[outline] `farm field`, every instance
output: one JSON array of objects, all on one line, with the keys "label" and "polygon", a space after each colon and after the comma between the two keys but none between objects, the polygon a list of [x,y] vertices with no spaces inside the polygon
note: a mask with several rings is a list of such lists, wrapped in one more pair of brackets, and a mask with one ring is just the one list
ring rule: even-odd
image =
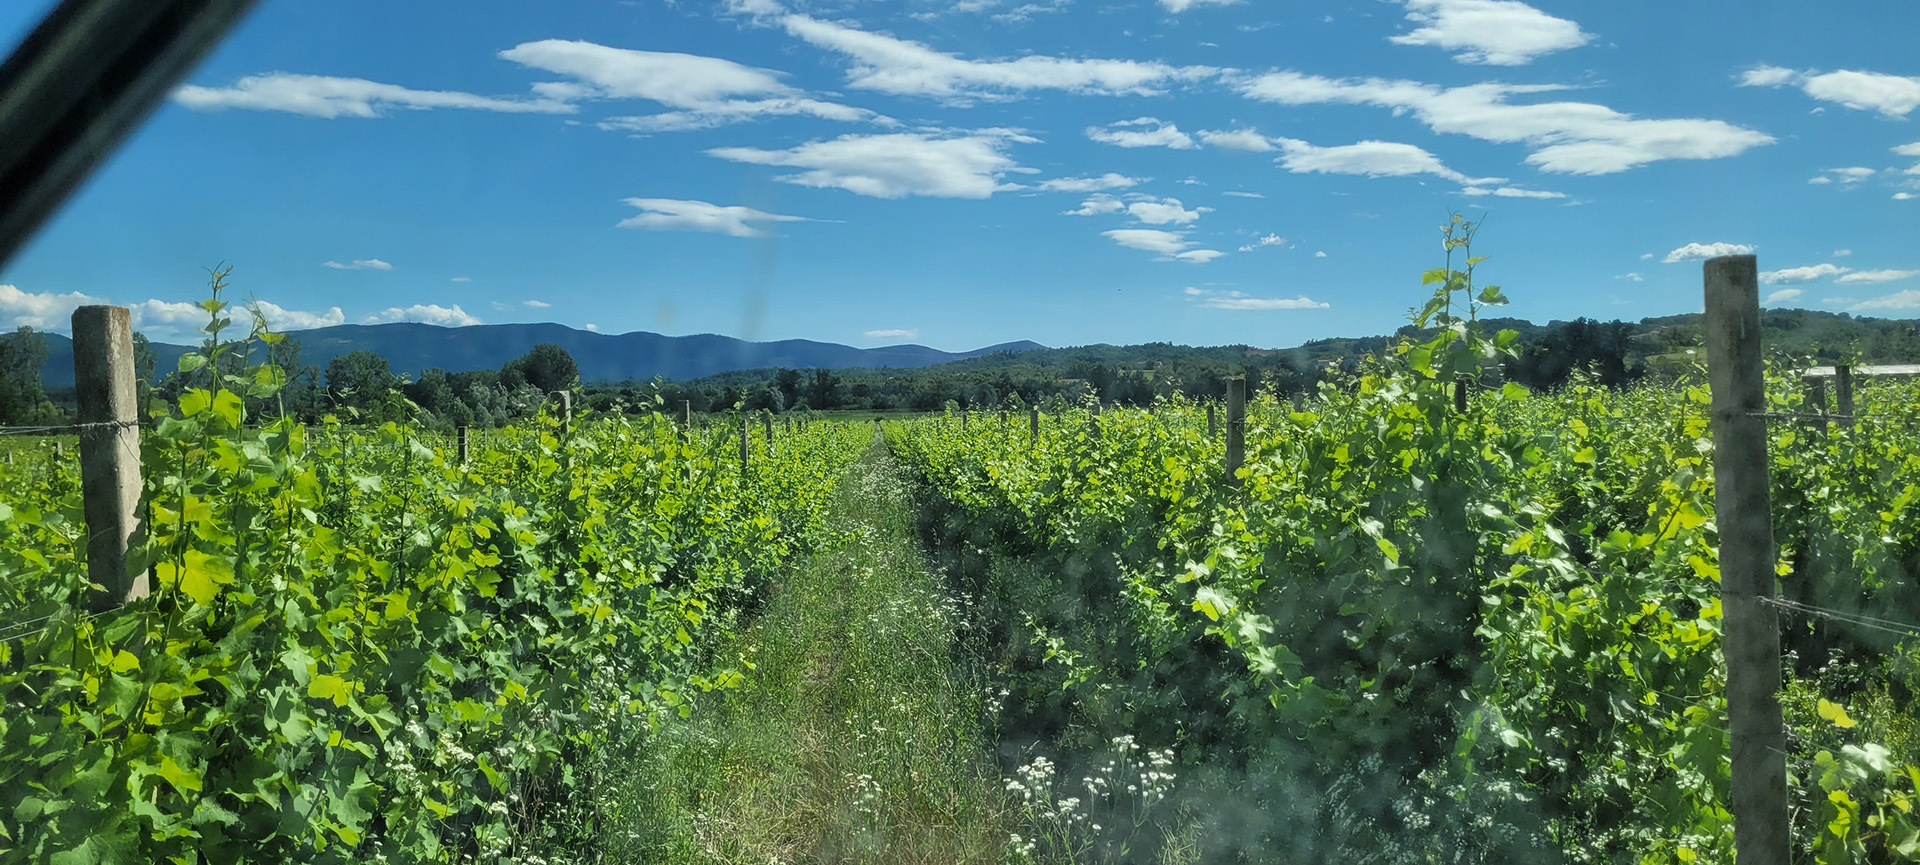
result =
[{"label": "farm field", "polygon": [[[703,416],[692,429],[660,411],[573,415],[561,400],[524,424],[459,440],[399,425],[307,427],[270,411],[278,374],[217,344],[181,363],[177,397],[155,401],[139,434],[143,486],[128,568],[151,576],[152,595],[91,612],[83,497],[70,438],[9,437],[0,493],[0,860],[47,862],[1571,862],[1728,862],[1734,842],[1726,629],[1709,387],[1696,380],[1534,392],[1493,375],[1512,337],[1480,331],[1463,272],[1439,271],[1429,333],[1296,400],[1260,393],[1244,409],[1166,398],[1149,407],[770,424],[746,414]],[[1777,593],[1753,599],[1780,614],[1792,845],[1806,862],[1887,862],[1920,859],[1916,822],[1920,609],[1920,382],[1862,379],[1835,415],[1781,362],[1764,394]]]}]

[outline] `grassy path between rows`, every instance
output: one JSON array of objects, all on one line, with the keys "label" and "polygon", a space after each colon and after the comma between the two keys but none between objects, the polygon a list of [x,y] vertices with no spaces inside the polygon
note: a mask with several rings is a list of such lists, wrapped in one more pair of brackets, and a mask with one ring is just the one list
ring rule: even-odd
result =
[{"label": "grassy path between rows", "polygon": [[756,665],[746,686],[708,696],[693,717],[660,731],[646,785],[654,791],[649,824],[641,830],[653,861],[747,863],[855,862],[946,863],[1001,861],[1009,837],[989,741],[983,738],[982,700],[973,681],[953,664],[950,650],[957,613],[916,543],[908,483],[880,440],[843,478],[828,515],[834,538],[772,593],[767,607],[734,647]]}]

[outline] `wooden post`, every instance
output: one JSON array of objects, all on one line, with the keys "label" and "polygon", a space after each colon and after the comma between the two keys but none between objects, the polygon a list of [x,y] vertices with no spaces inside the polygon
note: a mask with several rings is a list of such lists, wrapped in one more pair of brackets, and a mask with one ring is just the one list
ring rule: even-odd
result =
[{"label": "wooden post", "polygon": [[969,414],[966,408],[962,407],[959,412],[960,416],[961,427],[963,431],[968,427],[968,416]]},{"label": "wooden post", "polygon": [[1092,438],[1099,439],[1101,432],[1100,420],[1101,412],[1101,405],[1097,400],[1092,404],[1089,425],[1089,433]]},{"label": "wooden post", "polygon": [[71,316],[78,410],[83,510],[88,533],[87,558],[89,580],[102,587],[90,596],[88,606],[92,612],[101,612],[150,594],[148,574],[128,574],[127,549],[142,491],[136,388],[130,312],[126,307],[92,305],[79,307]]},{"label": "wooden post", "polygon": [[1835,392],[1837,413],[1840,417],[1838,422],[1843,426],[1851,426],[1854,407],[1851,367],[1849,364],[1837,364],[1835,368]]},{"label": "wooden post", "polygon": [[1825,378],[1818,376],[1807,376],[1803,380],[1806,390],[1806,397],[1808,405],[1813,411],[1823,415],[1827,413],[1827,394]]},{"label": "wooden post", "polygon": [[1037,447],[1037,441],[1040,430],[1040,410],[1038,406],[1034,406],[1029,408],[1030,414],[1030,449]]},{"label": "wooden post", "polygon": [[763,422],[763,428],[765,441],[769,455],[773,454],[774,430],[771,414],[764,413],[760,416]]},{"label": "wooden post", "polygon": [[468,466],[469,460],[469,425],[462,424],[457,426],[457,442],[458,464],[462,467]]},{"label": "wooden post", "polygon": [[1209,441],[1217,435],[1218,430],[1215,405],[1208,404],[1206,408],[1207,434]]},{"label": "wooden post", "polygon": [[740,468],[743,480],[747,475],[750,457],[750,434],[749,421],[746,415],[742,414],[740,421],[739,452],[740,460]]},{"label": "wooden post", "polygon": [[1244,463],[1244,445],[1246,402],[1246,381],[1244,377],[1234,377],[1227,380],[1226,436],[1226,480],[1229,485],[1237,487],[1241,483],[1236,473]]},{"label": "wooden post", "polygon": [[1723,639],[1731,746],[1731,810],[1734,822],[1735,860],[1741,865],[1787,865],[1790,846],[1785,756],[1785,726],[1777,694],[1781,684],[1781,646],[1777,613],[1766,601],[1776,594],[1770,503],[1764,385],[1756,258],[1750,254],[1711,258],[1704,264],[1705,332],[1711,400],[1711,425],[1724,628]]},{"label": "wooden post", "polygon": [[1455,414],[1463,414],[1467,411],[1468,399],[1468,379],[1463,376],[1457,376],[1453,384],[1453,399]]}]

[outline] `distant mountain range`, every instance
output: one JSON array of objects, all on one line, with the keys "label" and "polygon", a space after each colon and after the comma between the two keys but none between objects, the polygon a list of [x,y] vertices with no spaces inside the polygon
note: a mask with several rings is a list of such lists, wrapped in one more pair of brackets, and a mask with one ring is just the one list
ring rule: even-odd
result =
[{"label": "distant mountain range", "polygon": [[[602,334],[550,323],[481,325],[454,328],[418,323],[343,325],[289,333],[301,346],[300,362],[325,367],[333,358],[359,349],[385,357],[395,372],[416,375],[434,367],[452,372],[498,368],[541,343],[557,343],[576,360],[583,382],[698,378],[731,371],[764,368],[916,368],[999,353],[1046,348],[1031,341],[1006,343],[965,352],[947,352],[920,345],[900,345],[866,349],[808,340],[754,342],[712,334],[670,336],[647,332]],[[74,380],[71,339],[47,333],[48,358],[42,372],[45,387],[70,388]],[[152,342],[161,373],[172,368],[191,347]]]}]

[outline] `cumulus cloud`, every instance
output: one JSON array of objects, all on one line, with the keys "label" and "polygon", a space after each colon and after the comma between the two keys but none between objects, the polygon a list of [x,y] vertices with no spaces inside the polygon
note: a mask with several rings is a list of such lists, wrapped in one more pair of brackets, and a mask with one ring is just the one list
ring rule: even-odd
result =
[{"label": "cumulus cloud", "polygon": [[1326,258],[1327,254],[1323,251],[1317,251],[1313,254],[1315,258]]},{"label": "cumulus cloud", "polygon": [[1079,208],[1063,212],[1065,215],[1090,216],[1121,212],[1125,209],[1126,205],[1114,196],[1103,193],[1096,193],[1083,201]]},{"label": "cumulus cloud", "polygon": [[1508,186],[1501,186],[1492,188],[1477,186],[1467,186],[1460,191],[1463,196],[1487,196],[1529,199],[1563,199],[1567,197],[1565,193]]},{"label": "cumulus cloud", "polygon": [[1892,152],[1903,156],[1920,157],[1920,141],[1915,142],[1891,148]]},{"label": "cumulus cloud", "polygon": [[107,302],[79,292],[59,293],[50,292],[38,293],[25,292],[13,285],[0,284],[0,317],[4,317],[9,329],[21,326],[27,326],[39,330],[69,330],[72,312],[80,306]]},{"label": "cumulus cloud", "polygon": [[1159,254],[1163,260],[1179,260],[1202,265],[1226,253],[1209,249],[1194,249],[1183,233],[1154,229],[1117,229],[1103,232],[1103,235],[1126,247]]},{"label": "cumulus cloud", "polygon": [[1146,181],[1148,179],[1130,177],[1116,173],[1109,172],[1097,177],[1056,178],[1040,182],[1037,186],[1041,191],[1052,191],[1081,193],[1130,188]]},{"label": "cumulus cloud", "polygon": [[707,151],[710,155],[737,162],[807,169],[799,173],[777,178],[785,182],[811,187],[838,188],[871,197],[898,198],[913,195],[933,197],[982,199],[1005,187],[1001,179],[1008,173],[1023,170],[1003,152],[1009,142],[1033,143],[1037,139],[1005,130],[981,130],[965,134],[897,133],[870,135],[845,135],[832,140],[814,141],[784,150],[769,150],[747,147],[721,147]]},{"label": "cumulus cloud", "polygon": [[1815,185],[1828,184],[1837,181],[1843,184],[1856,184],[1872,177],[1877,173],[1875,169],[1866,167],[1846,167],[1842,168],[1824,169],[1823,173],[1812,178],[1808,182]]},{"label": "cumulus cloud", "polygon": [[375,258],[371,259],[354,260],[345,264],[331,260],[323,262],[323,266],[334,269],[347,270],[358,270],[367,269],[383,271],[393,271],[393,265],[383,260]]},{"label": "cumulus cloud", "polygon": [[1455,52],[1454,59],[1460,63],[1508,66],[1525,65],[1539,56],[1584,45],[1593,38],[1572,21],[1556,18],[1517,0],[1408,0],[1406,18],[1420,27],[1406,34],[1390,37],[1394,44],[1437,47]]},{"label": "cumulus cloud", "polygon": [[342,117],[373,118],[394,110],[461,109],[514,113],[570,114],[577,109],[568,100],[540,96],[529,99],[504,99],[454,91],[417,90],[363,79],[275,72],[243,77],[228,87],[182,86],[171,95],[174,101],[197,112],[236,109],[284,112],[329,119]]},{"label": "cumulus cloud", "polygon": [[674,110],[657,114],[613,117],[599,123],[600,128],[644,132],[702,129],[768,116],[806,115],[834,121],[892,122],[869,110],[813,99],[781,80],[781,73],[708,56],[616,48],[585,41],[553,39],[524,43],[498,53],[501,58],[537,70],[567,76],[571,81],[537,85],[536,90],[569,100],[594,99],[637,99],[655,102]]},{"label": "cumulus cloud", "polygon": [[1288,243],[1284,237],[1271,233],[1257,239],[1252,243],[1239,247],[1239,252],[1249,252],[1259,248],[1280,246],[1284,246]]},{"label": "cumulus cloud", "polygon": [[1828,263],[1823,263],[1815,265],[1760,272],[1759,279],[1764,284],[1790,284],[1811,282],[1849,272],[1849,268],[1838,266]]},{"label": "cumulus cloud", "polygon": [[362,322],[368,324],[403,322],[417,322],[451,327],[483,324],[482,320],[466,312],[457,304],[447,307],[434,304],[415,304],[408,307],[391,307],[363,318]]},{"label": "cumulus cloud", "polygon": [[1849,311],[1886,310],[1899,310],[1920,309],[1920,290],[1910,289],[1854,304]]},{"label": "cumulus cloud", "polygon": [[1147,198],[1129,203],[1126,208],[1129,215],[1143,223],[1156,225],[1165,224],[1188,224],[1196,221],[1203,212],[1211,212],[1212,208],[1202,207],[1187,211],[1178,199],[1172,198],[1157,199]]},{"label": "cumulus cloud", "polygon": [[931,97],[953,102],[1016,97],[1029,91],[1052,90],[1101,95],[1148,95],[1162,93],[1171,85],[1213,77],[1219,70],[1209,67],[1178,67],[1151,61],[1064,58],[1030,55],[1009,60],[970,60],[934,50],[922,44],[793,13],[779,20],[788,33],[817,47],[845,55],[853,62],[847,74],[850,87],[898,95]]},{"label": "cumulus cloud", "polygon": [[1159,0],[1160,5],[1170,13],[1178,14],[1196,6],[1213,5],[1230,5],[1241,1],[1239,0]]},{"label": "cumulus cloud", "polygon": [[1088,138],[1094,141],[1126,148],[1165,147],[1173,149],[1193,149],[1197,146],[1190,136],[1180,131],[1174,124],[1166,123],[1152,117],[1141,117],[1132,120],[1116,122],[1104,126],[1090,126],[1084,131]]},{"label": "cumulus cloud", "polygon": [[1768,135],[1716,120],[1694,119],[1642,119],[1594,103],[1570,102],[1512,103],[1511,98],[1563,89],[1555,85],[1517,85],[1486,83],[1449,88],[1407,80],[1331,78],[1286,71],[1235,78],[1237,89],[1247,98],[1286,105],[1329,104],[1363,104],[1409,114],[1437,133],[1460,134],[1495,143],[1524,143],[1533,149],[1524,161],[1548,172],[1593,175],[1615,173],[1659,160],[1726,158],[1775,140]]},{"label": "cumulus cloud", "polygon": [[1370,140],[1348,145],[1321,147],[1297,139],[1277,138],[1283,153],[1276,161],[1292,173],[1333,173],[1375,177],[1429,174],[1466,185],[1500,182],[1501,178],[1472,178],[1445,166],[1436,155],[1410,144]]},{"label": "cumulus cloud", "polygon": [[912,339],[919,337],[919,332],[917,328],[908,328],[904,329],[881,329],[865,331],[863,335],[870,339],[883,340]]},{"label": "cumulus cloud", "polygon": [[1797,300],[1804,293],[1802,289],[1789,288],[1774,291],[1761,301],[1762,306],[1772,306],[1782,303]]},{"label": "cumulus cloud", "polygon": [[1795,86],[1808,96],[1817,100],[1836,103],[1852,109],[1876,111],[1887,117],[1904,117],[1920,105],[1920,77],[1910,77],[1869,71],[1843,70],[1822,73],[1814,70],[1800,71],[1779,67],[1763,65],[1746,70],[1740,77],[1739,85],[1770,87]]},{"label": "cumulus cloud", "polygon": [[1182,292],[1190,298],[1199,300],[1201,306],[1215,309],[1249,311],[1307,309],[1328,309],[1330,304],[1313,300],[1305,296],[1292,298],[1251,296],[1239,291],[1218,291],[1188,287]]},{"label": "cumulus cloud", "polygon": [[1257,152],[1271,152],[1274,148],[1273,142],[1253,129],[1238,129],[1236,130],[1203,130],[1198,133],[1202,141],[1211,146]]},{"label": "cumulus cloud", "polygon": [[1908,278],[1920,273],[1920,270],[1877,269],[1879,270],[1865,270],[1849,273],[1839,277],[1835,282],[1841,284],[1878,284]]},{"label": "cumulus cloud", "polygon": [[1893,194],[1893,200],[1912,200],[1916,198],[1915,194],[1909,192],[1901,191]]},{"label": "cumulus cloud", "polygon": [[[321,313],[288,309],[270,302],[256,300],[247,305],[259,312],[274,331],[290,331],[305,330],[342,325],[347,320],[343,310],[336,305]],[[180,314],[180,324],[192,324],[195,328],[204,323],[205,313],[196,304],[178,304],[191,312],[179,311],[168,315]],[[150,300],[146,304],[153,305],[161,302]]]},{"label": "cumulus cloud", "polygon": [[1720,242],[1705,244],[1694,242],[1672,250],[1662,259],[1663,263],[1675,263],[1694,260],[1703,260],[1719,256],[1732,255],[1752,254],[1755,248],[1751,245]]},{"label": "cumulus cloud", "polygon": [[786,222],[809,221],[804,217],[774,214],[742,206],[722,206],[703,201],[648,198],[626,198],[623,203],[640,209],[642,213],[620,221],[616,227],[656,231],[693,231],[725,234],[737,237],[764,237],[768,232],[747,223],[760,222]]}]

